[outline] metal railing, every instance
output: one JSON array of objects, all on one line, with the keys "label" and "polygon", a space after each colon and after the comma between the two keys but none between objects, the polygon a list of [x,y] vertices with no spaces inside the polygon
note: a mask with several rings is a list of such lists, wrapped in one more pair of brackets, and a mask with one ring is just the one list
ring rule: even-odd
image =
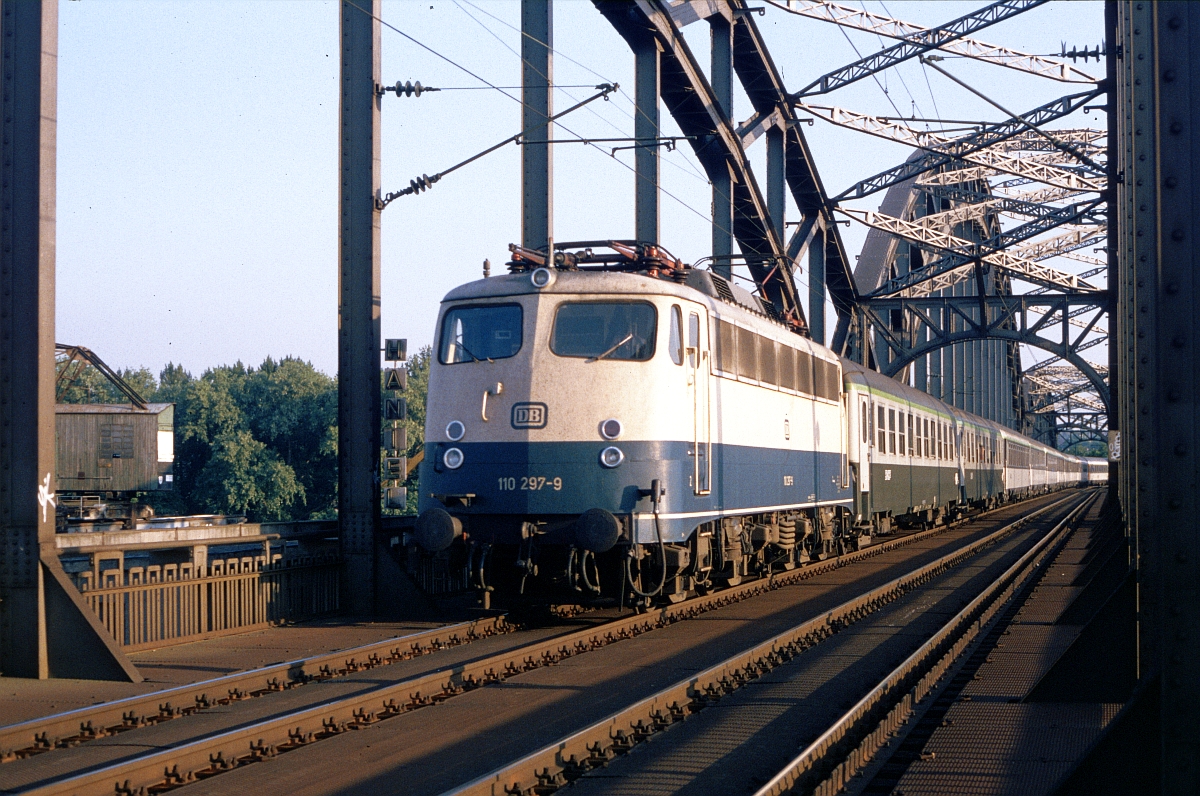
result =
[{"label": "metal railing", "polygon": [[126,652],[256,629],[285,621],[295,621],[333,612],[339,609],[339,564],[337,556],[306,557],[268,562],[261,556],[253,558],[227,559],[202,568],[190,564],[136,567],[125,570],[103,570],[99,585],[89,571],[75,578],[84,599]]}]

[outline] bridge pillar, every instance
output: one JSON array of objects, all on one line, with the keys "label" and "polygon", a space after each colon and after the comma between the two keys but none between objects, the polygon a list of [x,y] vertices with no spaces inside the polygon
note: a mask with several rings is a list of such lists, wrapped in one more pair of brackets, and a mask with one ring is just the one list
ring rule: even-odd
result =
[{"label": "bridge pillar", "polygon": [[[714,265],[713,270],[728,279],[732,277],[732,263],[730,257],[733,253],[733,183],[729,168],[719,169],[712,182],[713,209],[712,234]],[[716,99],[726,117],[732,120],[733,106],[733,30],[731,22],[718,13],[708,18],[711,29],[711,84]]]},{"label": "bridge pillar", "polygon": [[535,249],[547,247],[553,235],[553,162],[552,145],[547,143],[553,136],[553,123],[548,120],[553,115],[552,74],[553,24],[553,0],[522,0],[521,11],[522,37],[522,130],[528,131],[522,149],[522,246]]},{"label": "bridge pillar", "polygon": [[647,34],[633,47],[635,59],[635,118],[634,122],[635,150],[635,239],[658,244],[660,237],[660,209],[659,205],[660,153],[658,142],[660,131],[659,103],[661,88],[661,53],[657,41]]},{"label": "bridge pillar", "polygon": [[380,441],[381,437],[380,316],[380,210],[376,202],[380,185],[380,98],[377,89],[381,82],[380,22],[382,0],[370,0],[370,15],[347,0],[340,5],[341,61],[340,65],[339,296],[338,420],[339,430],[339,525],[342,559],[342,607],[354,615],[373,613],[376,599],[375,538],[380,523]]},{"label": "bridge pillar", "polygon": [[826,279],[826,231],[821,229],[816,231],[809,245],[809,319],[810,333],[813,340],[823,345],[827,343],[825,323]]},{"label": "bridge pillar", "polygon": [[55,541],[55,276],[57,65],[58,0],[3,0],[0,5],[0,58],[3,86],[0,149],[0,406],[0,670],[4,675],[33,678],[60,677],[140,681],[140,676],[60,566]]},{"label": "bridge pillar", "polygon": [[1120,361],[1121,501],[1137,552],[1139,675],[1158,705],[1159,793],[1172,795],[1200,793],[1200,598],[1200,498],[1195,487],[1200,475],[1200,258],[1196,221],[1200,216],[1200,63],[1195,50],[1200,38],[1200,6],[1190,3],[1132,3],[1117,3],[1118,39],[1116,53],[1118,145],[1113,153],[1124,179],[1118,181],[1115,212],[1119,213],[1117,342]]}]

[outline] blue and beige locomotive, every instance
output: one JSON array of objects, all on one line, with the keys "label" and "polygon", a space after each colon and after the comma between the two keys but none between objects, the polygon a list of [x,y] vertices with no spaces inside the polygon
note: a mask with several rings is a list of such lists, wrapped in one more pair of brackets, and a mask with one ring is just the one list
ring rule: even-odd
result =
[{"label": "blue and beige locomotive", "polygon": [[[448,551],[480,590],[575,601],[603,598],[678,600],[693,592],[855,549],[898,524],[933,524],[968,508],[1082,481],[1083,463],[844,360],[783,324],[762,300],[710,271],[687,267],[656,246],[612,241],[558,246],[549,268],[544,253],[514,247],[511,273],[462,285],[445,296],[440,312],[430,378],[419,512],[413,539],[426,554]],[[1029,466],[1008,473],[1002,451],[1017,444],[1031,451]]]}]

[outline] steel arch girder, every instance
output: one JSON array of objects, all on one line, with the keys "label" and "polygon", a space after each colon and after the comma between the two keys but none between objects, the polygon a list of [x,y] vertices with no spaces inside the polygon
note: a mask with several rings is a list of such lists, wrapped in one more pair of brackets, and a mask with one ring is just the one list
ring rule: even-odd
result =
[{"label": "steel arch girder", "polygon": [[[865,314],[896,358],[890,362],[878,362],[880,372],[890,377],[897,375],[906,366],[920,357],[954,344],[973,340],[994,339],[1029,345],[1050,352],[1078,369],[1091,383],[1109,412],[1113,408],[1107,384],[1094,367],[1077,353],[1085,343],[1081,336],[1072,341],[1068,335],[1065,342],[1055,342],[1036,333],[1044,328],[1061,327],[1058,323],[1048,324],[1043,321],[1057,309],[1069,312],[1069,308],[1087,306],[1101,313],[1108,313],[1107,293],[1083,297],[1054,295],[1030,296],[985,296],[983,302],[976,296],[868,300],[860,303],[860,311]],[[885,319],[889,311],[897,309],[920,318],[924,324],[935,332],[933,338],[915,346],[908,346],[894,334]],[[962,318],[966,329],[945,333],[922,309],[937,306]],[[971,317],[970,311],[979,308],[982,303],[993,317],[978,321]],[[1042,317],[1032,324],[1025,322],[1028,311],[1044,308]]]},{"label": "steel arch girder", "polygon": [[733,181],[734,227],[732,231],[747,260],[749,270],[766,297],[784,305],[779,307],[785,316],[792,314],[803,327],[807,325],[790,269],[777,267],[786,261],[786,249],[772,225],[764,196],[755,178],[735,126],[720,105],[704,72],[688,46],[667,7],[659,0],[603,0],[595,3],[596,7],[633,48],[650,39],[656,42],[661,51],[661,97],[711,179],[727,170]]}]

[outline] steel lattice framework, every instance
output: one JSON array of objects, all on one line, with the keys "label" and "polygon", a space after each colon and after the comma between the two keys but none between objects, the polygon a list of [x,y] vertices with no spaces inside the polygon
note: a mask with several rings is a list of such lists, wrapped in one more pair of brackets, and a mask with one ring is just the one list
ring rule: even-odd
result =
[{"label": "steel lattice framework", "polygon": [[[1041,5],[1044,0],[1000,0],[942,25],[929,28],[827,2],[774,2],[769,5],[799,15],[898,39],[898,43],[830,72],[792,93],[785,88],[746,0],[626,0],[595,3],[636,54],[638,85],[656,88],[638,93],[639,140],[656,136],[659,99],[686,136],[713,185],[714,267],[728,273],[734,261],[743,262],[779,318],[823,341],[826,289],[838,316],[831,343],[838,352],[939,395],[951,403],[1052,440],[1061,429],[1084,425],[1097,430],[1110,402],[1105,369],[1093,366],[1079,354],[1106,341],[1108,298],[1103,267],[1078,273],[1080,262],[1101,267],[1105,261],[1080,252],[1106,243],[1106,132],[1085,127],[1047,129],[1105,96],[1105,85],[1061,60],[1024,53],[972,39],[977,31]],[[1063,82],[1089,84],[1084,88],[998,122],[983,123],[966,135],[921,130],[904,121],[806,101],[938,50]],[[825,191],[800,128],[798,114],[915,148],[907,161],[854,184],[832,197]],[[639,145],[639,207],[656,207],[657,147]],[[852,273],[834,214],[868,226],[868,241]],[[712,49],[706,71],[680,31],[699,21],[710,26]],[[761,139],[767,146],[767,189],[760,189],[746,154]],[[1022,346],[1050,353],[1040,374],[1024,375]],[[738,124],[731,89],[735,74],[751,103],[750,116]],[[809,257],[809,313],[793,277],[804,254]],[[789,192],[802,217],[785,241],[784,191]],[[638,238],[657,240],[657,220],[639,211]],[[846,204],[886,191],[879,211]],[[1086,423],[1075,417],[1078,409],[1097,415]],[[1058,393],[1050,387],[1056,378],[1064,385]],[[1076,377],[1061,376],[1066,365]]]}]

